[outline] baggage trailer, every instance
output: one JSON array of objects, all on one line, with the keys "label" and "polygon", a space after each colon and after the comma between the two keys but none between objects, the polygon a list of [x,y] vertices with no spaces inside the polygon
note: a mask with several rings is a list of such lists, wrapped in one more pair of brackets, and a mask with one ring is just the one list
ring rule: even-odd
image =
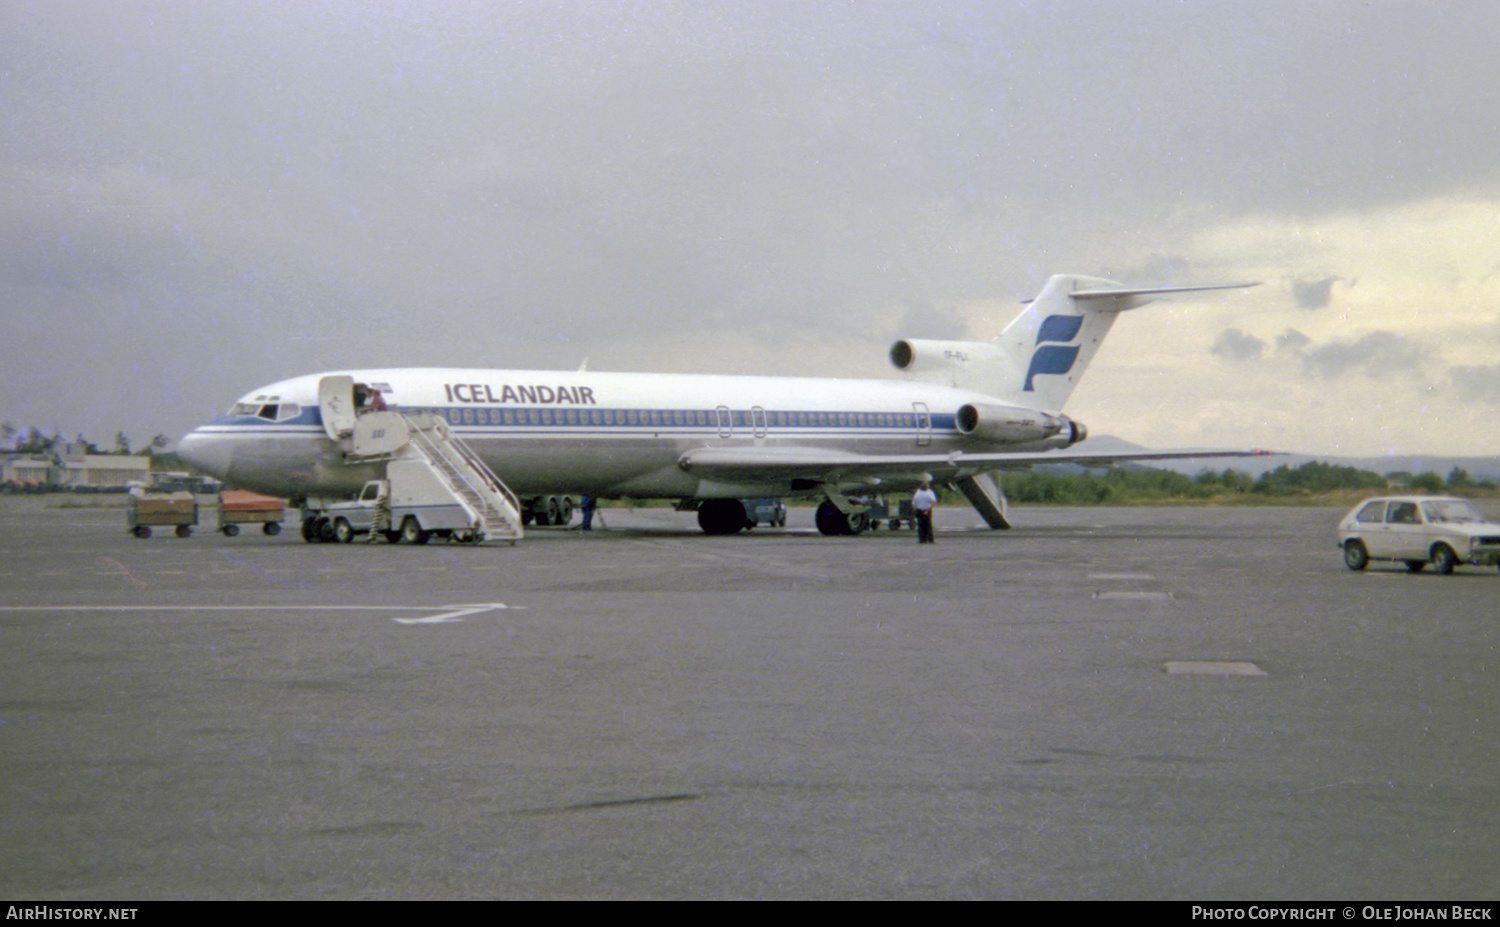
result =
[{"label": "baggage trailer", "polygon": [[264,535],[278,535],[285,516],[285,504],[282,499],[242,490],[226,490],[220,495],[219,504],[218,530],[226,536],[231,537],[238,535],[243,526],[260,524]]},{"label": "baggage trailer", "polygon": [[198,522],[198,505],[190,492],[144,493],[138,495],[133,492],[127,498],[127,529],[134,537],[145,539],[152,535],[151,527],[173,527],[177,537],[188,537]]},{"label": "baggage trailer", "polygon": [[878,530],[882,521],[887,523],[889,530],[901,529],[903,521],[908,529],[915,529],[915,516],[909,499],[901,499],[894,508],[885,497],[879,497],[871,503],[868,514],[871,520],[870,527]]}]

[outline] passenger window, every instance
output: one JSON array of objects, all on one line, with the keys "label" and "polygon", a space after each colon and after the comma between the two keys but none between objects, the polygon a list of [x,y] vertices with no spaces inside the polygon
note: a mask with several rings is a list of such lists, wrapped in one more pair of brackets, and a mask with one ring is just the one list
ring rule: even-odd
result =
[{"label": "passenger window", "polygon": [[1392,503],[1389,518],[1390,523],[1405,524],[1414,524],[1418,522],[1416,505],[1412,503]]}]

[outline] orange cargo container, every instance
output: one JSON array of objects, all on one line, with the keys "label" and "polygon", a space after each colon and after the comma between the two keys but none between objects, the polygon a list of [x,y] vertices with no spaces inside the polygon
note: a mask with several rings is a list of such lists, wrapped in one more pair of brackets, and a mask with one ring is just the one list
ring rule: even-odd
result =
[{"label": "orange cargo container", "polygon": [[239,533],[241,525],[259,523],[265,535],[279,534],[285,514],[285,503],[282,499],[242,490],[226,490],[221,494],[218,529],[225,535],[232,537]]}]

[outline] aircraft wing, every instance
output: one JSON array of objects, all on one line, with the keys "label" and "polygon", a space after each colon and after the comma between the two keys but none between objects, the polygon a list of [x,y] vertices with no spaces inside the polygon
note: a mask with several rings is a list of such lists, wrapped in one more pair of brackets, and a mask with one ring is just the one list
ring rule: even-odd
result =
[{"label": "aircraft wing", "polygon": [[807,447],[706,447],[686,452],[679,458],[678,466],[687,473],[704,478],[728,481],[795,480],[818,484],[873,478],[889,479],[893,481],[930,479],[939,482],[949,482],[1000,469],[1024,469],[1038,464],[1063,463],[1103,467],[1123,462],[1197,458],[1267,456],[1278,452],[1259,450],[1195,450],[1123,452],[1085,451],[999,452],[977,453],[959,452],[898,455],[870,455]]}]

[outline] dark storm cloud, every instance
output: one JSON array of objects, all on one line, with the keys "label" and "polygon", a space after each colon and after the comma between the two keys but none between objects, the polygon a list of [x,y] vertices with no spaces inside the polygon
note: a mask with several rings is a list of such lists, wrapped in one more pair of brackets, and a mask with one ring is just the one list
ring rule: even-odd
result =
[{"label": "dark storm cloud", "polygon": [[[1500,63],[1489,47],[1500,17],[1495,4],[1058,2],[680,3],[362,3],[13,0],[0,6],[0,292],[37,361],[13,367],[2,403],[89,407],[99,394],[55,357],[128,355],[137,367],[172,371],[173,391],[132,403],[143,424],[113,421],[107,430],[180,430],[203,416],[177,397],[203,396],[210,412],[259,381],[342,364],[435,363],[511,366],[576,365],[578,342],[651,332],[711,334],[754,325],[834,342],[901,307],[936,338],[962,330],[946,308],[971,300],[1031,294],[1050,272],[1118,269],[1138,283],[1190,282],[1202,269],[1177,232],[1269,214],[1321,215],[1494,186],[1500,126],[1493,118]],[[127,334],[178,318],[173,346]],[[1313,281],[1293,299],[1326,306],[1332,286]],[[1360,367],[1336,351],[1314,369]]]}]

